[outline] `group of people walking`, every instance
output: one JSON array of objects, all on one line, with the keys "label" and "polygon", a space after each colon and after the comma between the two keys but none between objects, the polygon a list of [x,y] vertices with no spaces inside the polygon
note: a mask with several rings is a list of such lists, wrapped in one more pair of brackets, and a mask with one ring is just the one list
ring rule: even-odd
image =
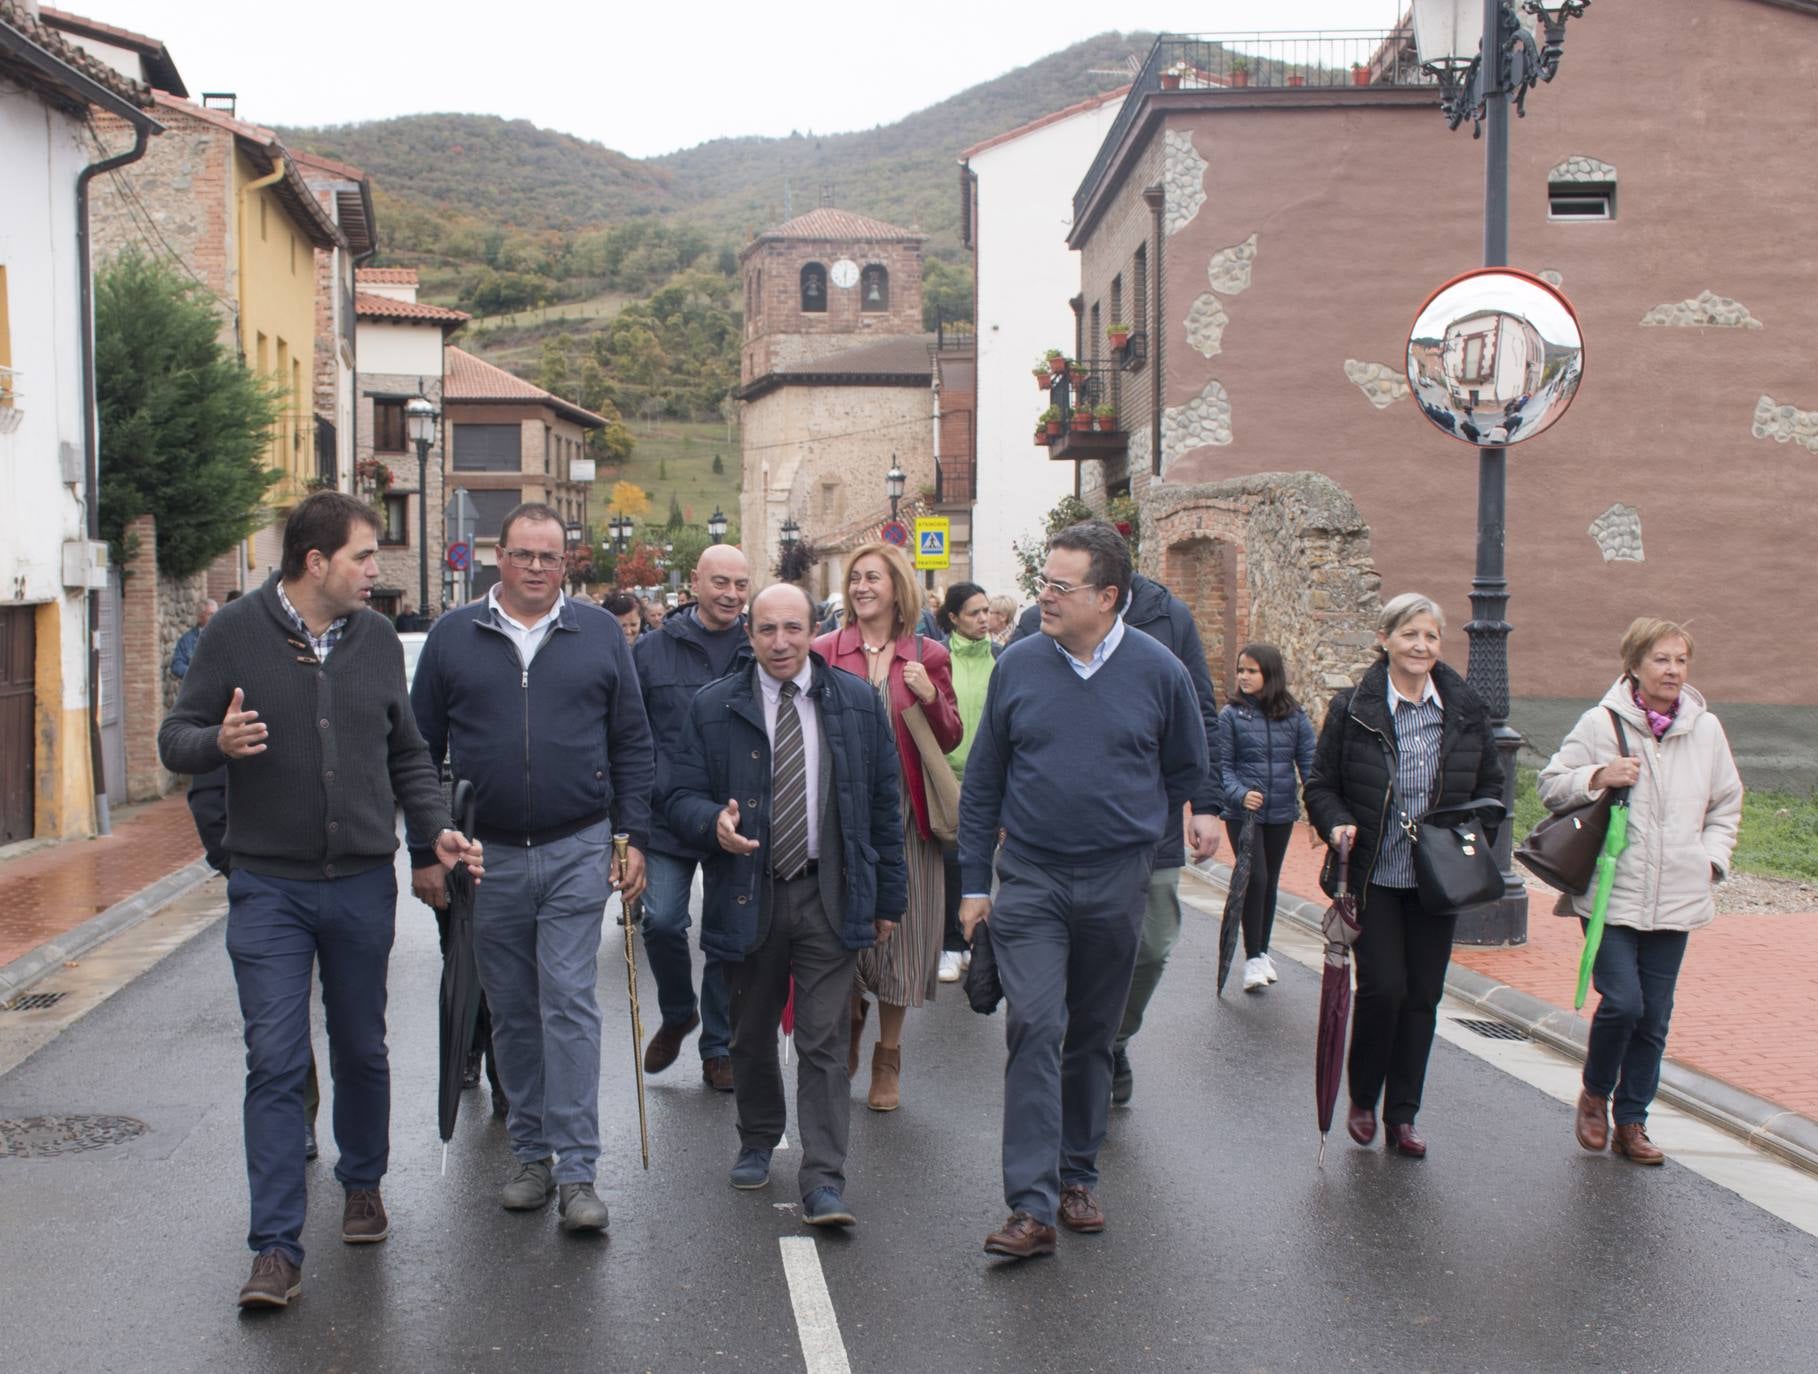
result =
[{"label": "group of people walking", "polygon": [[[1222,710],[1190,612],[1169,590],[1133,571],[1127,542],[1110,524],[1088,521],[1051,539],[1034,604],[1018,623],[976,583],[947,587],[925,634],[915,577],[898,550],[867,544],[850,555],[837,627],[792,583],[757,587],[739,550],[716,545],[698,559],[691,602],[637,636],[615,612],[563,594],[561,517],[538,503],[513,509],[499,530],[499,584],[432,627],[407,697],[398,642],[381,617],[360,614],[377,579],[375,517],[352,497],[319,492],[289,516],[281,571],[215,617],[159,735],[166,765],[193,774],[225,765],[230,945],[247,1033],[246,1134],[255,1262],[241,1305],[282,1307],[300,1288],[309,981],[318,965],[329,1022],[344,1241],[382,1241],[389,1096],[384,1037],[385,971],[395,911],[393,805],[404,807],[415,895],[444,906],[447,869],[464,864],[476,879],[475,947],[513,1160],[498,1200],[512,1211],[556,1205],[563,1230],[600,1232],[597,956],[609,894],[637,904],[661,1017],[643,1052],[646,1072],[666,1071],[696,1030],[704,1084],[736,1101],[735,1188],[763,1188],[786,1121],[777,1021],[793,1001],[802,1220],[845,1227],[850,1092],[875,1004],[866,1105],[886,1113],[904,1102],[907,1016],[958,974],[984,931],[1007,1007],[1003,1169],[1008,1218],[984,1248],[1012,1259],[1052,1253],[1060,1226],[1085,1234],[1105,1228],[1096,1167],[1111,1108],[1134,1095],[1130,1049],[1180,931],[1179,870],[1254,825],[1258,865],[1244,912],[1245,990],[1260,994],[1277,978],[1269,947],[1277,881],[1302,798],[1322,839],[1350,846],[1363,926],[1350,1071],[1352,1137],[1370,1143],[1380,1105],[1389,1147],[1416,1158],[1426,1150],[1415,1126],[1456,914],[1423,908],[1408,848],[1424,809],[1501,792],[1483,704],[1439,656],[1444,617],[1428,597],[1399,596],[1383,610],[1379,663],[1329,705],[1318,742],[1272,645],[1244,645]],[[1612,693],[1656,749],[1622,759],[1589,712],[1542,779],[1550,802],[1626,785],[1659,837],[1609,916],[1638,934],[1606,941],[1578,1139],[1594,1147],[1593,1105],[1615,1094],[1618,1149],[1638,1160],[1685,928],[1709,917],[1708,880],[1726,868],[1740,794],[1719,726],[1684,682],[1690,635],[1662,621]],[[474,834],[456,831],[439,781],[441,764],[476,790]],[[1691,832],[1709,861],[1703,904],[1675,849]],[[700,982],[691,971],[689,896],[697,870],[703,878]]]}]

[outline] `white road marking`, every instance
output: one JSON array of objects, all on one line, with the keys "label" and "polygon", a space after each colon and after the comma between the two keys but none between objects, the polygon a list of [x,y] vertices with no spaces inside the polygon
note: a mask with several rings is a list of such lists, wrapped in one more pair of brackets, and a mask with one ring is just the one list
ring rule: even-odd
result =
[{"label": "white road marking", "polygon": [[[1648,1134],[1673,1160],[1806,1233],[1818,1236],[1818,1178],[1659,1098],[1649,1107]],[[1495,1019],[1491,1014],[1449,996],[1442,1003],[1437,1036],[1561,1102],[1575,1106],[1581,1083],[1581,1063],[1537,1042],[1487,1039],[1456,1023],[1462,1019]],[[1287,919],[1278,919],[1273,929],[1272,950],[1320,975],[1324,965],[1324,940]],[[1182,897],[1216,920],[1222,912],[1222,888],[1215,894],[1183,890]],[[1611,1154],[1584,1160],[1589,1167],[1633,1167]],[[1568,1131],[1561,1133],[1560,1149],[1575,1156],[1584,1154]]]},{"label": "white road marking", "polygon": [[837,1318],[818,1258],[816,1243],[811,1237],[799,1236],[778,1238],[807,1374],[850,1374],[851,1368],[839,1329]]}]

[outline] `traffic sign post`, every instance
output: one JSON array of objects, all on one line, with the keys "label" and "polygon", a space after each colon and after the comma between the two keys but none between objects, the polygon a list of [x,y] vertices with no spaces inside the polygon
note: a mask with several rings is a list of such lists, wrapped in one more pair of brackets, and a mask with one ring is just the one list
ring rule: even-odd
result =
[{"label": "traffic sign post", "polygon": [[894,519],[885,523],[880,530],[880,539],[884,542],[898,548],[907,546],[909,539],[909,532],[907,528],[901,521]]},{"label": "traffic sign post", "polygon": [[915,568],[922,571],[945,570],[950,569],[950,517],[918,517],[915,521]]},{"label": "traffic sign post", "polygon": [[457,541],[448,545],[445,556],[448,567],[457,572],[465,572],[471,565],[471,545],[465,542]]}]

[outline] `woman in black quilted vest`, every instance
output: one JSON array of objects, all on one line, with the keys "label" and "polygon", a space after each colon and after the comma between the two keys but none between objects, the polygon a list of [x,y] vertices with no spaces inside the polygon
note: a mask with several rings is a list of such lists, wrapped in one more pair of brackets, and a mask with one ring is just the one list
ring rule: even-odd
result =
[{"label": "woman in black quilted vest", "polygon": [[[1456,912],[1426,911],[1419,897],[1409,831],[1427,810],[1500,795],[1500,777],[1486,707],[1461,676],[1439,659],[1445,618],[1436,601],[1417,593],[1403,593],[1384,606],[1377,631],[1379,657],[1355,688],[1335,694],[1328,708],[1305,793],[1309,819],[1332,847],[1351,840],[1350,883],[1359,900],[1362,932],[1355,949],[1358,982],[1348,1069],[1351,1102],[1346,1125],[1354,1141],[1367,1146],[1376,1136],[1378,1101],[1382,1103],[1386,1147],[1409,1158],[1424,1158],[1428,1146],[1415,1127],[1457,920]],[[1332,864],[1324,882],[1330,892]]]}]

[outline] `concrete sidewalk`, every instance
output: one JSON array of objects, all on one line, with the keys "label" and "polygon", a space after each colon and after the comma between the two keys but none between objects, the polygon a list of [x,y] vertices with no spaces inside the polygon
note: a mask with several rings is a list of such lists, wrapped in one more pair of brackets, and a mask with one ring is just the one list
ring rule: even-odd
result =
[{"label": "concrete sidewalk", "polygon": [[6,1000],[45,973],[149,915],[210,875],[185,799],[179,794],[129,809],[117,818],[110,836],[43,846],[0,862],[0,1001]]},{"label": "concrete sidewalk", "polygon": [[[1721,916],[1692,936],[1677,988],[1661,1092],[1680,1106],[1818,1173],[1818,977],[1818,912]],[[1592,991],[1582,1012],[1571,1012],[1582,936],[1577,921],[1551,915],[1555,893],[1531,887],[1527,945],[1510,948],[1456,947],[1447,990],[1581,1060],[1597,995]],[[1317,882],[1326,849],[1303,823],[1291,843],[1281,878],[1278,917],[1316,929],[1328,902]],[[1213,864],[1214,885],[1229,876],[1229,866]]]}]

